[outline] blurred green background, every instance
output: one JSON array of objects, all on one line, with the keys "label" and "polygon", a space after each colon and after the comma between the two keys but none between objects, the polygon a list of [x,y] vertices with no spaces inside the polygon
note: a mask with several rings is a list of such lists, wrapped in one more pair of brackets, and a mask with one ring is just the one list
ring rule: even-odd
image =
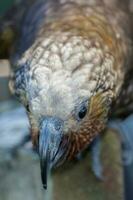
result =
[{"label": "blurred green background", "polygon": [[0,15],[3,15],[13,4],[16,0],[0,0]]}]

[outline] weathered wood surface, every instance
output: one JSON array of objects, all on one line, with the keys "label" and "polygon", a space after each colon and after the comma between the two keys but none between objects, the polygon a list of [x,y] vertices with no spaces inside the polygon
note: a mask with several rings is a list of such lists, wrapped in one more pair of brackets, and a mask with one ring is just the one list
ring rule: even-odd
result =
[{"label": "weathered wood surface", "polygon": [[0,60],[0,101],[6,100],[10,98],[11,95],[9,89],[8,85],[10,72],[10,68],[9,61],[7,60]]}]

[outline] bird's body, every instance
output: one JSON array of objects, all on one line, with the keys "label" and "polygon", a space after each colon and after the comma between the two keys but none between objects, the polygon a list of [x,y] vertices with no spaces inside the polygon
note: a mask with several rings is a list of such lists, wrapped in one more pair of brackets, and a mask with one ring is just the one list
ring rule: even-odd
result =
[{"label": "bird's body", "polygon": [[[108,113],[111,108],[112,103],[119,104],[119,96],[122,90],[126,75],[130,71],[131,53],[131,41],[130,18],[122,7],[117,9],[112,0],[110,3],[98,0],[93,1],[89,0],[64,0],[40,1],[34,5],[29,12],[25,20],[22,28],[22,32],[17,52],[14,57],[13,61],[17,67],[14,77],[14,80],[11,85],[16,95],[27,109],[31,126],[32,141],[34,145],[38,145],[38,138],[40,137],[41,142],[40,155],[44,154],[44,142],[49,152],[47,156],[50,157],[50,161],[55,165],[65,160],[70,158],[87,147],[90,142],[105,128],[108,117]],[[47,137],[44,133],[50,130],[52,135],[55,128],[60,139],[56,139],[56,134]]]}]

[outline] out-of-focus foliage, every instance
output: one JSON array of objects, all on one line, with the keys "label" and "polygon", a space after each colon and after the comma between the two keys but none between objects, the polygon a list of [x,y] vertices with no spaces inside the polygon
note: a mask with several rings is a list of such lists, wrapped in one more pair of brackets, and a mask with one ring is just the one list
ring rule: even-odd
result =
[{"label": "out-of-focus foliage", "polygon": [[11,54],[12,49],[19,34],[19,32],[21,28],[21,23],[23,19],[24,13],[28,10],[31,5],[35,0],[5,0],[0,1],[0,42],[1,46],[0,51],[0,59],[8,59]]},{"label": "out-of-focus foliage", "polygon": [[16,0],[3,0],[1,1],[0,2],[0,15],[4,14],[4,12],[5,12],[12,6],[15,1]]},{"label": "out-of-focus foliage", "polygon": [[0,42],[1,46],[0,51],[0,57],[3,58],[7,56],[8,53],[9,55],[9,50],[12,44],[13,38],[14,38],[14,34],[10,27],[9,27],[5,25],[5,28],[4,25],[4,21],[3,17],[8,10],[13,6],[16,1],[16,0],[5,0],[0,1]]}]

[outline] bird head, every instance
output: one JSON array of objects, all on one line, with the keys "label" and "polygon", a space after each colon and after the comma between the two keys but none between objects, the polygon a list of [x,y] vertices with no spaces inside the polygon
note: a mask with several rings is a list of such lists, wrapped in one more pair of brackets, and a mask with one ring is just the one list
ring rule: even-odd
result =
[{"label": "bird head", "polygon": [[[57,166],[66,160],[70,159],[79,152],[83,150],[95,137],[99,133],[104,129],[108,116],[108,112],[112,102],[117,93],[119,88],[117,72],[115,68],[116,62],[106,42],[103,44],[103,39],[97,40],[91,35],[82,34],[80,30],[75,31],[75,29],[70,31],[68,29],[59,31],[55,25],[54,31],[49,30],[43,33],[43,37],[39,37],[29,49],[27,50],[19,61],[17,70],[15,71],[13,87],[16,95],[26,107],[31,125],[32,141],[34,145],[38,146],[41,163],[42,179],[45,188],[46,185],[46,176],[47,168],[52,168],[53,166]],[[85,33],[89,34],[86,30]]]}]

